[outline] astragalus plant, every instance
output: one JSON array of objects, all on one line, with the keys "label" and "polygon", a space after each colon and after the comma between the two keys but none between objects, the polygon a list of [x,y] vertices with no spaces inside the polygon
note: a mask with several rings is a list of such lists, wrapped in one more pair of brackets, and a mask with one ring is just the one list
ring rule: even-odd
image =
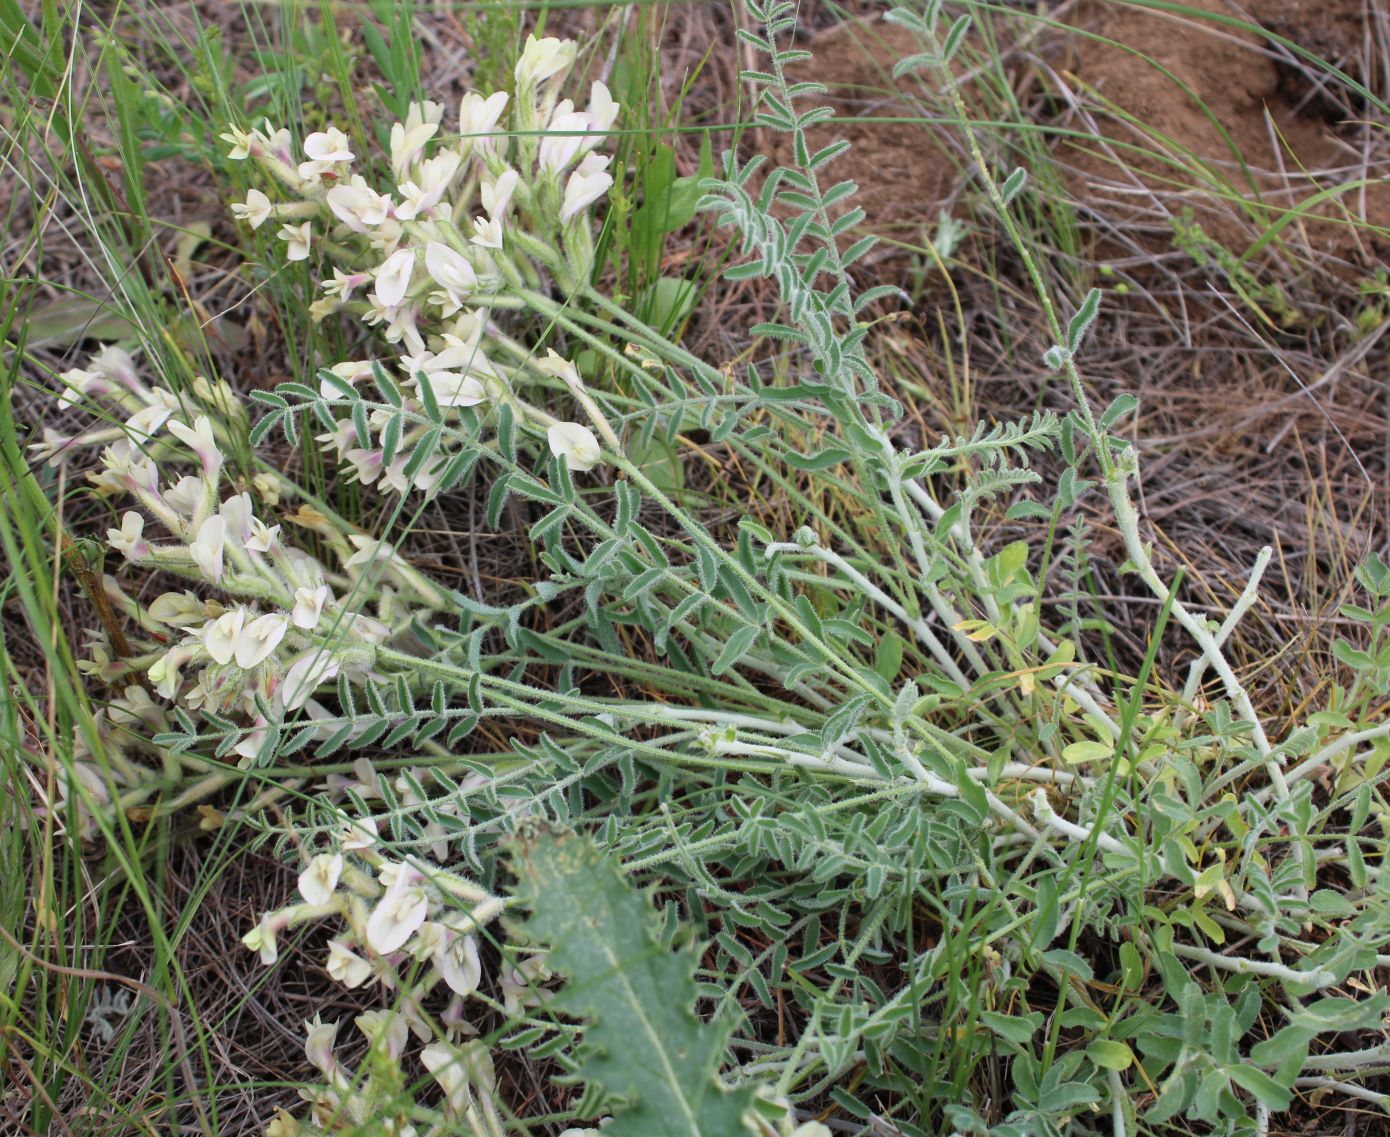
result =
[{"label": "astragalus plant", "polygon": [[[360,318],[378,333],[360,359],[322,361],[321,382],[264,393],[252,441],[308,430],[357,482],[386,491],[382,531],[359,533],[335,515],[326,490],[267,475],[250,487],[225,484],[220,448],[244,426],[211,385],[197,408],[171,404],[115,356],[66,381],[128,424],[97,480],[135,502],[109,540],[137,572],[175,573],[195,586],[143,604],[114,581],[106,587],[133,638],[128,652],[100,644],[92,680],[128,688],[110,720],[160,766],[79,779],[67,791],[92,810],[151,778],[176,801],[233,777],[232,752],[289,812],[263,821],[301,861],[300,890],[245,937],[271,963],[289,929],[323,922],[332,936],[312,963],[346,986],[379,992],[383,1006],[357,1020],[372,1046],[356,1071],[335,1058],[336,1024],[310,1020],[308,1053],[324,1077],[305,1117],[270,1120],[271,1133],[527,1131],[495,1073],[503,1053],[550,1059],[587,1084],[554,1125],[609,1116],[616,1131],[715,1136],[700,1118],[735,1111],[745,1132],[841,1131],[1023,1134],[1150,1131],[1182,1114],[1222,1132],[1259,1132],[1304,1089],[1387,1102],[1362,1076],[1390,1066],[1383,1047],[1348,1043],[1390,1009],[1373,978],[1390,920],[1381,874],[1390,576],[1378,561],[1363,567],[1365,642],[1343,648],[1349,678],[1325,708],[1292,725],[1265,720],[1222,648],[1255,598],[1263,558],[1228,614],[1192,612],[1154,564],[1134,502],[1138,455],[1114,430],[1134,400],[1092,411],[1079,368],[1100,300],[1088,295],[1064,327],[1045,291],[1038,297],[1058,343],[1047,354],[1076,407],[925,444],[913,441],[874,365],[868,311],[894,290],[854,291],[854,265],[868,250],[850,182],[828,180],[845,144],[810,148],[822,87],[789,81],[791,7],[754,5],[759,126],[789,134],[795,162],[779,170],[729,155],[702,202],[751,257],[725,275],[773,279],[788,314],[749,332],[779,346],[777,358],[736,364],[698,359],[596,286],[594,221],[610,179],[599,153],[618,110],[597,83],[583,112],[561,96],[574,51],[556,40],[528,40],[510,93],[465,96],[455,134],[430,102],[393,128],[381,178],[345,133],[232,129],[228,143],[270,179],[234,208],[250,225],[278,224],[281,255],[320,267],[320,319]],[[479,495],[491,527],[524,525],[542,571],[519,603],[457,592],[408,562],[411,493]],[[1088,543],[1079,498],[1105,499],[1136,582],[1157,601],[1149,651],[1136,676],[1090,657],[1086,632],[1106,615],[1045,604],[1057,588],[1080,594]],[[730,498],[778,499],[786,527],[751,508],[735,524],[706,525],[697,500],[638,460],[653,442],[719,458]],[[704,1064],[642,1062],[663,1047],[614,1029],[637,991],[678,1006],[671,1032],[715,1024]],[[505,837],[533,851],[543,824],[584,830],[608,860],[571,849],[566,888],[539,888],[513,853],[514,895],[496,849]],[[703,944],[695,986],[628,983],[602,997],[564,977],[584,973],[579,937],[624,976],[672,955],[693,965],[682,924]],[[892,15],[924,39],[903,68],[948,77],[965,30],[932,5]],[[1023,174],[998,179],[977,145],[978,180],[1006,231]],[[666,907],[649,929],[612,879],[614,863]],[[328,563],[291,548],[287,522],[315,535]],[[1186,636],[1196,659],[1178,676],[1164,631]],[[1029,465],[1043,451],[1063,461],[1055,487]],[[611,1048],[629,1047],[642,1078],[624,1081]],[[1036,535],[1002,542],[1002,522]]]}]

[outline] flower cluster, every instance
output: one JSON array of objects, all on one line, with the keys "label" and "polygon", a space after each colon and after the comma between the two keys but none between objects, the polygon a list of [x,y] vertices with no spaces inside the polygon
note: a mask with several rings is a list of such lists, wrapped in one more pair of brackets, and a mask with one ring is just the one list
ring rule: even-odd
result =
[{"label": "flower cluster", "polygon": [[[281,938],[293,927],[336,917],[345,927],[328,942],[323,964],[328,976],[348,989],[377,988],[390,999],[390,1009],[359,1014],[354,1022],[372,1044],[364,1069],[352,1072],[334,1054],[339,1024],[316,1018],[307,1024],[306,1054],[324,1079],[322,1084],[300,1092],[311,1105],[306,1121],[283,1112],[267,1126],[267,1137],[293,1137],[341,1130],[351,1132],[370,1118],[398,1137],[456,1132],[462,1120],[468,1132],[501,1133],[494,1101],[495,1081],[487,1048],[467,1037],[476,1033],[466,1013],[467,1000],[478,991],[483,975],[476,934],[503,914],[504,902],[464,878],[409,858],[397,862],[378,853],[376,825],[370,820],[340,816],[341,825],[323,850],[310,853],[298,880],[299,902],[266,914],[242,940],[267,965],[277,960]],[[536,1004],[543,996],[537,985],[547,977],[542,957],[534,955],[503,968],[498,983],[509,1011]],[[418,1080],[402,1069],[411,1037],[421,1044],[415,1057],[442,1090],[442,1102],[431,1110],[414,1100],[411,1089]],[[415,1128],[422,1116],[434,1119],[425,1131]]]},{"label": "flower cluster", "polygon": [[[443,134],[444,107],[430,100],[411,105],[406,119],[391,128],[389,155],[377,177],[343,132],[333,127],[307,135],[298,153],[284,129],[232,130],[224,136],[233,159],[254,161],[290,198],[277,202],[254,187],[231,211],[253,229],[275,222],[288,260],[303,260],[319,249],[330,266],[311,314],[318,320],[341,310],[371,326],[396,350],[406,404],[367,422],[367,436],[348,418],[320,437],[363,484],[430,493],[451,459],[444,445],[417,459],[414,448],[430,432],[423,411],[450,417],[506,401],[516,408],[515,389],[520,380],[560,377],[591,414],[576,367],[556,356],[539,362],[535,351],[509,337],[493,317],[499,303],[512,307],[551,282],[568,295],[591,273],[594,255],[589,211],[614,184],[600,147],[620,111],[604,82],[593,81],[583,110],[559,94],[577,53],[573,42],[530,37],[514,67],[514,92],[467,93],[459,105],[457,136]],[[601,460],[600,442],[588,427],[535,411],[518,416],[576,471],[589,470]],[[373,375],[370,363],[349,361],[330,369],[335,377],[352,386]],[[388,424],[400,418],[400,410],[413,425],[387,442]],[[333,398],[335,384],[327,383],[322,394]]]},{"label": "flower cluster", "polygon": [[[49,429],[29,450],[36,460],[59,465],[87,450],[100,450],[100,467],[87,475],[100,495],[132,500],[107,532],[105,546],[134,567],[186,580],[189,586],[142,599],[131,596],[113,576],[91,571],[98,611],[107,615],[107,626],[93,633],[83,672],[117,691],[96,720],[109,768],[85,761],[85,739],[72,778],[59,784],[60,803],[77,805],[83,831],[91,833],[93,808],[132,807],[155,792],[176,789],[168,780],[178,763],[151,741],[169,728],[169,707],[203,711],[235,727],[226,749],[244,766],[256,760],[281,724],[296,714],[321,722],[334,716],[314,695],[340,676],[353,683],[379,676],[374,666],[377,648],[393,638],[393,611],[421,612],[439,608],[445,595],[382,541],[354,531],[306,504],[291,512],[277,507],[294,486],[270,470],[240,478],[225,457],[247,423],[228,385],[199,379],[182,395],[142,380],[129,353],[108,346],[83,367],[61,373],[60,406],[85,405],[104,425],[70,437]],[[315,533],[337,564],[333,570],[286,538],[284,522]],[[164,784],[157,784],[131,756],[137,748],[164,758]],[[360,610],[375,600],[375,616]]]}]

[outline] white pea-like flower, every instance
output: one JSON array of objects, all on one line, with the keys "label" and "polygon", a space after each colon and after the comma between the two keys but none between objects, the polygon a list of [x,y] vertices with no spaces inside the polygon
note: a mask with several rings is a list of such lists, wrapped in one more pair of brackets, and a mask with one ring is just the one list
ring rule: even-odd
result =
[{"label": "white pea-like flower", "polygon": [[205,478],[213,478],[222,466],[223,456],[217,444],[212,424],[208,416],[199,414],[191,428],[177,419],[170,419],[167,427],[168,431],[191,449],[200,462]]},{"label": "white pea-like flower", "polygon": [[309,699],[317,688],[337,676],[341,666],[333,654],[322,648],[313,648],[296,659],[287,670],[281,688],[285,710],[292,711],[301,708]]},{"label": "white pea-like flower", "polygon": [[515,66],[514,73],[519,88],[532,87],[568,69],[575,59],[576,45],[571,41],[563,41],[553,37],[538,39],[532,34],[528,34],[522,53]]},{"label": "white pea-like flower", "polygon": [[267,613],[256,618],[245,625],[236,639],[235,656],[236,664],[244,670],[249,670],[267,659],[283,639],[289,626],[285,616],[279,613]]},{"label": "white pea-like flower", "polygon": [[319,853],[314,856],[298,878],[298,890],[306,902],[313,905],[323,905],[329,903],[338,884],[344,867],[344,859],[341,853]]},{"label": "white pea-like flower", "polygon": [[147,672],[148,677],[161,697],[172,700],[178,692],[181,682],[181,668],[191,660],[196,653],[196,649],[187,645],[177,645],[171,648],[151,665]]},{"label": "white pea-like flower", "polygon": [[327,585],[321,585],[315,588],[299,587],[295,593],[295,603],[291,616],[291,621],[297,628],[311,630],[316,627],[325,605],[331,597],[331,591]]},{"label": "white pea-like flower", "polygon": [[509,99],[508,92],[498,92],[486,97],[470,90],[460,102],[459,131],[465,153],[470,147],[484,153],[490,153],[495,147],[494,137],[498,123]]},{"label": "white pea-like flower", "polygon": [[253,188],[248,191],[245,203],[235,203],[230,207],[234,217],[247,223],[253,230],[257,229],[269,219],[272,211],[272,204],[269,198],[260,190]]},{"label": "white pea-like flower", "polygon": [[306,221],[296,226],[284,225],[276,235],[287,243],[286,258],[290,261],[306,260],[309,256],[312,240],[312,234],[310,222]]},{"label": "white pea-like flower", "polygon": [[431,101],[412,103],[408,109],[406,122],[393,124],[390,134],[390,150],[392,170],[398,180],[403,179],[406,172],[422,156],[425,145],[437,133],[443,112],[442,106]]},{"label": "white pea-like flower", "polygon": [[514,169],[508,167],[494,177],[489,170],[480,181],[480,198],[485,212],[489,218],[500,220],[506,213],[520,180],[520,174]]},{"label": "white pea-like flower", "polygon": [[271,914],[268,912],[263,914],[257,926],[249,931],[241,938],[241,942],[249,949],[259,953],[261,963],[268,966],[276,961],[278,955],[276,929],[271,920]]},{"label": "white pea-like flower", "polygon": [[468,1071],[464,1055],[446,1042],[434,1041],[420,1051],[420,1060],[444,1091],[450,1110],[460,1113],[467,1109],[471,1100]]},{"label": "white pea-like flower", "polygon": [[478,405],[486,401],[486,389],[480,380],[471,375],[461,375],[455,372],[445,371],[433,371],[426,373],[423,381],[429,384],[438,405],[442,407],[469,407]]},{"label": "white pea-like flower", "polygon": [[545,374],[561,379],[572,389],[583,386],[576,365],[558,354],[554,349],[547,349],[546,355],[543,359],[533,360],[532,365],[537,370]]},{"label": "white pea-like flower", "polygon": [[447,986],[458,995],[468,996],[478,989],[481,979],[481,963],[477,944],[474,936],[461,934],[445,928],[442,941],[433,954],[433,962]]},{"label": "white pea-like flower", "polygon": [[299,164],[298,171],[301,178],[311,180],[328,171],[337,163],[350,161],[355,158],[346,135],[338,129],[332,127],[325,131],[312,133],[305,138],[304,151],[309,161]]},{"label": "white pea-like flower", "polygon": [[228,127],[228,132],[220,135],[218,139],[228,143],[231,147],[227,155],[228,160],[240,161],[245,160],[249,157],[256,136],[256,131],[246,132],[233,125]]},{"label": "white pea-like flower", "polygon": [[344,851],[355,851],[370,848],[377,842],[378,826],[374,818],[345,818],[343,827],[338,836],[338,843]]},{"label": "white pea-like flower", "polygon": [[350,989],[355,989],[371,978],[372,964],[336,939],[328,940],[329,954],[326,964],[326,970],[331,978]]},{"label": "white pea-like flower", "polygon": [[212,583],[217,583],[223,575],[223,556],[227,526],[226,519],[219,514],[205,518],[198,528],[195,540],[189,547],[189,551],[202,574]]},{"label": "white pea-like flower", "polygon": [[555,109],[539,146],[537,162],[541,170],[556,174],[570,164],[578,154],[590,124],[587,115],[573,110],[573,104],[568,100],[563,100]]},{"label": "white pea-like flower", "polygon": [[107,540],[112,549],[122,553],[129,559],[137,558],[149,549],[143,538],[144,518],[139,512],[128,511],[123,514],[120,529],[107,529]]},{"label": "white pea-like flower", "polygon": [[338,1028],[338,1022],[323,1023],[317,1013],[314,1019],[304,1023],[307,1034],[305,1048],[306,1058],[327,1078],[331,1077],[337,1065],[333,1050]]},{"label": "white pea-like flower", "polygon": [[201,633],[202,643],[212,658],[219,666],[231,663],[236,656],[238,644],[245,625],[246,609],[239,606],[226,612],[221,616],[205,625]]},{"label": "white pea-like flower", "polygon": [[335,216],[355,232],[364,234],[370,228],[382,224],[389,215],[391,207],[390,195],[382,195],[373,190],[360,175],[356,175],[349,184],[338,185],[329,190],[324,199]]},{"label": "white pea-like flower", "polygon": [[425,265],[430,277],[445,291],[455,310],[462,305],[462,301],[477,288],[478,278],[470,261],[457,251],[440,242],[431,242],[426,246]]},{"label": "white pea-like flower", "polygon": [[601,459],[601,448],[595,435],[587,428],[580,424],[571,422],[562,422],[552,425],[547,432],[547,439],[553,456],[565,458],[569,469],[576,472],[590,471]]},{"label": "white pea-like flower", "polygon": [[410,865],[401,864],[393,866],[385,866],[380,875],[391,877],[385,893],[372,910],[366,928],[366,943],[379,955],[388,955],[402,947],[424,922],[428,912],[428,899],[422,886],[423,875]]},{"label": "white pea-like flower", "polygon": [[373,1047],[381,1045],[387,1056],[394,1062],[399,1060],[404,1051],[410,1026],[407,1008],[399,1010],[377,1010],[367,1011],[355,1017],[354,1023]]},{"label": "white pea-like flower", "polygon": [[207,619],[207,613],[203,600],[190,590],[182,593],[168,592],[162,594],[149,604],[147,611],[151,618],[172,627],[183,628],[201,624]]},{"label": "white pea-like flower", "polygon": [[414,249],[406,248],[395,251],[375,272],[374,297],[383,308],[396,308],[404,299],[410,286],[415,263]]},{"label": "white pea-like flower", "polygon": [[470,239],[471,243],[480,247],[501,250],[503,246],[503,226],[500,218],[475,217],[473,221],[473,235]]},{"label": "white pea-like flower", "polygon": [[590,101],[585,112],[591,133],[582,141],[581,152],[586,153],[591,150],[603,140],[603,135],[610,130],[616,121],[620,110],[620,104],[615,101],[606,85],[601,81],[595,81],[591,87]]},{"label": "white pea-like flower", "polygon": [[447,150],[419,164],[415,180],[402,183],[399,188],[403,203],[396,207],[396,216],[402,221],[408,221],[427,213],[437,205],[449,187],[462,161],[460,154],[453,150]]},{"label": "white pea-like flower", "polygon": [[185,475],[164,493],[165,502],[186,518],[191,518],[204,500],[206,489],[205,481],[201,477]]},{"label": "white pea-like flower", "polygon": [[586,156],[567,180],[560,216],[561,223],[567,222],[606,194],[613,183],[613,177],[606,171],[611,159],[595,154]]},{"label": "white pea-like flower", "polygon": [[328,162],[349,161],[355,158],[345,134],[336,128],[330,127],[325,131],[312,133],[305,138],[304,151],[307,157],[315,161]]},{"label": "white pea-like flower", "polygon": [[253,516],[249,520],[249,532],[244,542],[246,548],[251,551],[263,553],[271,553],[278,544],[278,537],[281,527],[278,525],[271,527]]}]

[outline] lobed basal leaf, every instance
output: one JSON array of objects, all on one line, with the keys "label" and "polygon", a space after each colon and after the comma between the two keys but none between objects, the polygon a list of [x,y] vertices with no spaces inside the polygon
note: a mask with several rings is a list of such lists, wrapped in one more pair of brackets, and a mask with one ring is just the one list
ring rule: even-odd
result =
[{"label": "lobed basal leaf", "polygon": [[609,1098],[614,1120],[603,1129],[606,1137],[726,1137],[750,1131],[744,1117],[755,1101],[751,1088],[728,1089],[718,1079],[730,1028],[722,1022],[701,1022],[694,1012],[696,955],[688,948],[673,952],[662,946],[660,921],[648,898],[633,888],[589,838],[543,826],[527,826],[510,844],[511,864],[518,878],[518,895],[532,908],[526,931],[549,948],[548,966],[567,979],[549,1008],[587,1022],[576,1075]]}]

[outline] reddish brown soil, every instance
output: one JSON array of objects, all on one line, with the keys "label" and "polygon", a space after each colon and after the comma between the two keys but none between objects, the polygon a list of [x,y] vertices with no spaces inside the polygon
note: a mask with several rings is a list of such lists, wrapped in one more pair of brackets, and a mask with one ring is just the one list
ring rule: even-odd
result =
[{"label": "reddish brown soil", "polygon": [[[961,159],[951,150],[957,139],[954,132],[933,130],[920,122],[883,121],[922,116],[921,82],[910,75],[894,80],[891,69],[898,60],[921,50],[911,32],[878,18],[866,18],[839,23],[813,35],[808,45],[814,60],[798,69],[793,79],[820,81],[829,89],[824,101],[835,109],[838,121],[810,130],[811,145],[817,149],[843,137],[853,144],[849,154],[829,167],[834,180],[853,179],[861,188],[853,203],[865,210],[869,231],[920,246],[937,223],[939,208],[948,203],[960,184]],[[774,160],[786,164],[791,157],[786,140],[781,135],[773,143]]]},{"label": "reddish brown soil", "polygon": [[[1181,17],[1113,2],[1087,6],[1080,22],[1095,34],[1076,38],[1063,74],[1072,108],[1066,125],[1084,136],[1067,145],[1062,156],[1072,167],[1073,190],[1082,208],[1112,224],[1143,226],[1151,249],[1171,235],[1172,221],[1189,209],[1209,236],[1240,253],[1289,210],[1333,186],[1349,188],[1289,225],[1285,236],[1355,272],[1376,262],[1390,248],[1383,236],[1358,233],[1350,221],[1390,227],[1390,184],[1379,180],[1390,168],[1383,135],[1364,121],[1364,100],[1346,84],[1320,76],[1294,53],[1249,30],[1221,22],[1233,14],[1224,0],[1190,0],[1212,18]],[[1249,18],[1307,51],[1328,59],[1359,81],[1371,76],[1364,49],[1369,35],[1360,0],[1258,0],[1247,7]]]}]

